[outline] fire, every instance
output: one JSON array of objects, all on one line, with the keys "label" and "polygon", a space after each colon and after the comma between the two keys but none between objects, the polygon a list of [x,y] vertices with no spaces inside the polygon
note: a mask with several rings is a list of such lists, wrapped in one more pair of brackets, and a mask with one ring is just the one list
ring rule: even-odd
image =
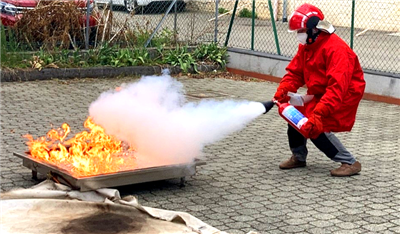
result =
[{"label": "fire", "polygon": [[90,131],[83,131],[77,134],[69,140],[65,140],[70,131],[70,126],[66,123],[62,124],[61,129],[52,129],[44,136],[34,139],[30,134],[23,136],[28,139],[27,145],[30,151],[31,157],[41,160],[47,163],[66,170],[72,175],[76,177],[83,177],[111,173],[119,171],[135,169],[137,167],[135,157],[133,157],[134,149],[125,145],[114,137],[106,134],[104,129],[98,125],[96,125],[90,117],[84,122],[84,127]]}]

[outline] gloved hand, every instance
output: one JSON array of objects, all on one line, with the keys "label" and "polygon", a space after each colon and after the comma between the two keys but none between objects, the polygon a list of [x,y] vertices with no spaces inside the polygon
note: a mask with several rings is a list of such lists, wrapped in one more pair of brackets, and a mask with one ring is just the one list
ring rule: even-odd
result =
[{"label": "gloved hand", "polygon": [[274,99],[281,103],[287,103],[290,99],[291,98],[287,95],[289,91],[291,92],[295,92],[297,91],[295,87],[292,85],[288,83],[280,83],[274,96]]},{"label": "gloved hand", "polygon": [[305,133],[307,138],[316,139],[320,134],[324,132],[324,128],[322,118],[328,116],[329,114],[329,110],[326,105],[322,103],[318,103],[314,110],[312,115],[308,118],[308,120],[301,128]]},{"label": "gloved hand", "polygon": [[328,108],[325,104],[321,103],[318,103],[314,109],[314,113],[323,117],[326,117],[330,115],[330,112]]},{"label": "gloved hand", "polygon": [[323,134],[323,127],[322,116],[314,114],[308,118],[308,120],[301,128],[301,130],[305,133],[305,137],[307,138],[316,139],[322,132]]}]

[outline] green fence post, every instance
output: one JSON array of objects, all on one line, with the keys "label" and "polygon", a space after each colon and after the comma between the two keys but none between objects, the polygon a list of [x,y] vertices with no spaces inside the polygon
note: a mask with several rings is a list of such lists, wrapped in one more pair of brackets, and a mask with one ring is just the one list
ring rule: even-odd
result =
[{"label": "green fence post", "polygon": [[253,0],[252,9],[252,27],[251,31],[252,29],[251,34],[251,50],[255,51],[254,50],[254,38],[255,22],[255,0]]},{"label": "green fence post", "polygon": [[234,20],[234,19],[236,12],[239,0],[236,0],[233,11],[229,26],[226,39],[224,46],[226,47],[228,44],[228,43],[230,36],[231,31]]},{"label": "green fence post", "polygon": [[353,49],[354,32],[354,26],[355,10],[355,0],[352,0],[352,8],[351,23],[351,29],[350,44],[350,48]]},{"label": "green fence post", "polygon": [[268,0],[269,9],[271,17],[271,20],[273,28],[275,41],[277,49],[277,54],[280,55],[281,55],[279,44],[279,42],[276,28],[275,21],[274,17],[273,12],[271,1],[272,0]]},{"label": "green fence post", "polygon": [[89,32],[90,28],[89,27],[90,11],[90,0],[87,0],[86,5],[86,20],[85,37],[85,49],[88,50],[89,48]]}]

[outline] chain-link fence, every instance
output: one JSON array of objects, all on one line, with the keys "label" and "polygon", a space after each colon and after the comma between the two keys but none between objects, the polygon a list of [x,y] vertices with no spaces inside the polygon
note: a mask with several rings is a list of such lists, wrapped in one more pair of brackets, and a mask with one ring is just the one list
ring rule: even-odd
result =
[{"label": "chain-link fence", "polygon": [[[253,0],[166,0],[162,1],[144,0],[77,0],[72,7],[77,9],[78,13],[63,8],[64,13],[57,17],[58,21],[46,19],[32,18],[20,25],[22,31],[18,35],[19,44],[27,43],[27,49],[35,49],[34,37],[30,37],[26,32],[35,33],[40,36],[41,42],[35,44],[41,46],[50,43],[54,46],[59,46],[79,48],[95,48],[105,43],[116,44],[127,47],[142,47],[173,46],[177,43],[193,45],[215,41],[222,45],[291,57],[296,53],[297,49],[296,35],[288,32],[288,20],[290,15],[296,7],[306,2],[313,4],[320,8],[326,17],[336,28],[336,33],[352,47],[357,54],[364,69],[386,72],[398,76],[400,72],[400,1],[394,0]],[[10,18],[13,14],[16,21],[20,21],[29,15],[32,9],[23,6],[7,7],[2,3],[2,22],[5,26],[4,15]],[[58,23],[64,22],[58,33],[48,31]],[[50,5],[45,9],[42,5],[41,17],[48,16],[44,11],[58,8]],[[71,30],[80,26],[81,35],[73,34]],[[37,27],[32,26],[38,22],[43,22]],[[23,12],[19,17],[17,12]],[[84,15],[90,13],[90,18]]]},{"label": "chain-link fence", "polygon": [[[387,72],[396,74],[400,74],[400,11],[400,1],[392,0],[326,0],[322,1],[318,0],[269,0],[245,1],[241,0],[237,2],[236,14],[230,34],[228,46],[254,50],[274,54],[280,54],[284,56],[291,57],[295,54],[297,47],[296,35],[288,32],[288,19],[296,7],[306,2],[314,5],[321,9],[324,14],[326,19],[334,25],[336,29],[335,33],[350,45],[351,45],[358,56],[364,69]],[[229,10],[234,9],[236,1],[225,0],[221,0],[219,5]],[[253,2],[254,3],[255,15],[254,23],[252,17]],[[228,32],[229,29],[220,28],[220,32]],[[276,38],[274,32],[274,23],[276,30]],[[254,24],[254,34],[252,28]],[[272,18],[270,9],[272,9]]]},{"label": "chain-link fence", "polygon": [[[139,37],[147,37],[144,43],[139,42],[138,46],[142,45],[149,46],[156,46],[163,37],[168,37],[163,41],[173,38],[172,42],[179,42],[191,45],[202,43],[210,42],[214,41],[216,27],[214,21],[216,9],[214,1],[193,0],[189,1],[183,0],[158,1],[144,0],[140,1],[126,0],[98,0],[97,4],[101,10],[102,14],[108,14],[107,9],[112,9],[113,20],[112,25],[114,33],[120,33],[122,30],[129,31]],[[130,38],[120,38],[122,43]]]}]

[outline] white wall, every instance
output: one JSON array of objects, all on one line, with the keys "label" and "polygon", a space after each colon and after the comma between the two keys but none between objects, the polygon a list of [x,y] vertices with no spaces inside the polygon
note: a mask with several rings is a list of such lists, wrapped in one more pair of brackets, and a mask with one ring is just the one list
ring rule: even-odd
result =
[{"label": "white wall", "polygon": [[[261,74],[269,75],[281,78],[286,73],[285,69],[289,62],[289,58],[284,58],[280,56],[275,56],[257,52],[250,52],[245,50],[235,49],[231,49],[228,51],[229,57],[229,62],[227,65],[228,68],[232,68],[250,72],[253,72]],[[400,99],[400,78],[396,77],[385,76],[384,74],[374,74],[371,72],[365,71],[364,75],[366,82],[366,93]]]}]

